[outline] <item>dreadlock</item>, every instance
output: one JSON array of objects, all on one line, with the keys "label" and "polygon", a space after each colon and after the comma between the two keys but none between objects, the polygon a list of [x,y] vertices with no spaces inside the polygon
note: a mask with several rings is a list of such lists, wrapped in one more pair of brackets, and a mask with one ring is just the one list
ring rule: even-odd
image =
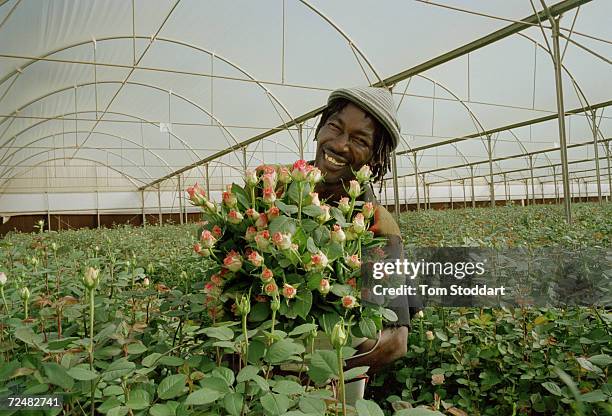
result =
[{"label": "dreadlock", "polygon": [[[389,170],[390,162],[390,155],[393,150],[391,137],[387,131],[377,119],[364,110],[369,118],[373,121],[374,125],[373,146],[373,154],[369,163],[372,171],[373,182],[378,182],[382,180],[385,175]],[[352,102],[344,98],[339,98],[332,101],[325,109],[322,113],[319,123],[315,131],[315,140],[320,130],[331,116],[343,110],[348,104]]]}]

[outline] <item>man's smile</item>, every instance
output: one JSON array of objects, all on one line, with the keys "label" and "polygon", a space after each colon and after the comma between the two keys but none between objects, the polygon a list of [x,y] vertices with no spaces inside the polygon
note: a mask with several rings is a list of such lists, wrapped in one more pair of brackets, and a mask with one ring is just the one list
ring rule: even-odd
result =
[{"label": "man's smile", "polygon": [[331,155],[326,151],[324,151],[324,159],[333,165],[339,167],[343,167],[347,165],[341,158],[337,156],[335,157]]}]

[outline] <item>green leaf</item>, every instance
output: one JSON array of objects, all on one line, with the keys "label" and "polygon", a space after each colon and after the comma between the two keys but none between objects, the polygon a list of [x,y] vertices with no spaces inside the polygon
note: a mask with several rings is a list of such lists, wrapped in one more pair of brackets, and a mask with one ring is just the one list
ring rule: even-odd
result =
[{"label": "green leaf", "polygon": [[109,365],[105,371],[102,376],[104,381],[109,381],[114,380],[121,377],[129,374],[134,371],[135,367],[134,363],[129,361],[125,358],[121,358],[120,360],[114,361]]},{"label": "green leaf", "polygon": [[175,366],[174,367],[183,365],[184,361],[182,358],[174,356],[164,356],[159,359],[158,363],[161,365],[171,366]]},{"label": "green leaf", "polygon": [[278,199],[275,203],[275,204],[283,213],[289,216],[290,216],[297,213],[299,208],[295,205],[288,205],[279,200]]},{"label": "green leaf", "polygon": [[343,250],[342,246],[338,243],[334,242],[332,242],[327,245],[326,250],[327,248],[326,257],[327,255],[329,261],[331,262],[343,256]]},{"label": "green leaf", "polygon": [[325,414],[326,407],[326,403],[322,398],[312,397],[301,397],[299,403],[299,408],[302,412],[307,413],[311,413],[323,415]]},{"label": "green leaf", "polygon": [[319,249],[315,244],[313,239],[312,237],[308,237],[307,242],[307,248],[310,253],[314,254],[318,253]]},{"label": "green leaf", "polygon": [[141,342],[139,341],[135,343],[133,343],[128,345],[127,350],[128,354],[131,354],[136,355],[141,354],[147,351],[147,347]]},{"label": "green leaf", "polygon": [[4,381],[7,380],[12,377],[12,375],[19,367],[20,369],[20,364],[18,360],[13,360],[7,364],[3,363],[0,367],[0,381]]},{"label": "green leaf", "polygon": [[315,352],[312,357],[308,373],[310,377],[315,383],[320,384],[324,383],[328,378],[337,378],[338,370],[339,369],[337,356],[335,351],[327,350],[321,350]]},{"label": "green leaf", "polygon": [[175,414],[174,409],[170,406],[167,404],[154,404],[149,410],[149,414],[152,416],[174,416]]},{"label": "green leaf", "polygon": [[249,198],[245,189],[234,183],[233,182],[231,190],[236,196],[238,202],[242,207],[243,209],[247,209],[250,205]]},{"label": "green leaf", "polygon": [[358,416],[384,416],[382,409],[374,402],[369,400],[359,399],[356,403],[356,407]]},{"label": "green leaf", "polygon": [[100,376],[95,372],[88,369],[83,366],[78,366],[70,369],[67,372],[71,377],[77,380],[84,381],[89,381],[94,379]]},{"label": "green leaf", "polygon": [[394,413],[394,416],[444,416],[444,414],[440,412],[427,409],[423,408],[415,408],[413,409],[404,409],[397,411],[399,412]]},{"label": "green leaf", "polygon": [[399,319],[398,318],[395,312],[389,309],[383,307],[382,312],[384,319],[385,319],[391,322],[395,322]]},{"label": "green leaf", "polygon": [[323,214],[323,210],[319,206],[313,205],[309,205],[302,208],[302,213],[311,217],[317,217],[322,215]]},{"label": "green leaf", "polygon": [[310,233],[320,226],[319,225],[316,221],[307,218],[303,218],[301,223],[301,227],[306,233]]},{"label": "green leaf", "polygon": [[599,373],[603,372],[600,368],[595,365],[590,361],[583,357],[577,357],[576,359],[582,368],[588,371]]},{"label": "green leaf", "polygon": [[44,363],[43,365],[48,379],[50,383],[61,387],[66,390],[70,390],[74,384],[74,380],[67,372],[63,367],[56,363],[50,362],[52,363]]},{"label": "green leaf", "polygon": [[612,357],[606,354],[598,354],[600,355],[595,355],[593,356],[588,359],[589,361],[597,366],[602,367],[606,367],[612,364]]},{"label": "green leaf", "polygon": [[131,390],[129,396],[129,400],[127,400],[126,404],[130,409],[137,410],[141,410],[146,408],[149,406],[151,398],[149,392],[145,390],[141,389]]},{"label": "green leaf", "polygon": [[359,328],[364,336],[370,339],[374,339],[378,338],[378,333],[375,322],[371,319],[363,316],[359,322]]},{"label": "green leaf", "polygon": [[277,416],[283,415],[287,410],[291,403],[288,397],[281,394],[269,393],[261,397],[260,401],[263,407],[267,412],[269,414]]},{"label": "green leaf", "polygon": [[561,389],[556,383],[552,382],[548,381],[550,382],[545,382],[541,384],[544,388],[554,395],[558,396],[563,397],[564,395]]},{"label": "green leaf", "polygon": [[448,341],[448,337],[443,331],[439,330],[435,330],[435,334],[440,340],[445,342]]},{"label": "green leaf", "polygon": [[295,220],[289,217],[284,216],[280,216],[273,219],[269,224],[269,228],[270,236],[277,232],[295,234],[296,230],[296,225]]},{"label": "green leaf", "polygon": [[236,377],[236,380],[238,383],[253,379],[254,376],[258,374],[260,370],[258,367],[251,365],[247,365],[246,367],[242,368]]},{"label": "green leaf", "polygon": [[225,395],[223,402],[225,410],[227,411],[229,415],[234,416],[239,416],[242,410],[244,398],[242,394],[234,392],[229,394]]},{"label": "green leaf", "polygon": [[223,396],[219,391],[211,389],[205,387],[195,391],[187,396],[185,403],[187,405],[203,405],[208,404],[214,402],[218,399]]},{"label": "green leaf", "polygon": [[142,359],[142,365],[146,367],[151,367],[158,364],[158,358],[162,356],[162,354],[156,352],[149,355]]},{"label": "green leaf", "polygon": [[290,339],[284,339],[276,342],[269,348],[266,354],[266,360],[273,364],[277,364],[286,361],[289,357],[295,355],[300,354],[305,351],[303,345],[299,344],[294,341]]},{"label": "green leaf", "polygon": [[580,400],[586,402],[590,403],[601,402],[605,402],[608,398],[604,393],[602,390],[598,389],[587,393],[586,393],[580,396]]},{"label": "green leaf", "polygon": [[305,319],[307,318],[312,306],[312,300],[313,302],[312,293],[309,289],[305,291],[299,291],[295,301],[293,304],[293,311],[299,316]]},{"label": "green leaf", "polygon": [[29,345],[34,346],[42,350],[41,344],[43,343],[43,336],[39,334],[34,333],[31,327],[20,327],[15,330],[14,336],[18,339]]},{"label": "green leaf", "polygon": [[214,369],[211,371],[212,376],[218,377],[226,381],[227,386],[232,386],[235,380],[235,377],[233,371],[228,368],[224,367],[218,367]]},{"label": "green leaf", "polygon": [[[234,333],[232,329],[228,327],[208,327],[201,331],[209,337],[227,341],[233,339]],[[279,218],[281,217],[276,217]]]},{"label": "green leaf", "polygon": [[288,380],[281,380],[276,383],[276,385],[271,389],[275,392],[288,395],[304,393],[304,387],[294,381]]},{"label": "green leaf", "polygon": [[302,324],[294,328],[288,335],[294,337],[317,329],[318,325],[311,323],[305,323],[307,324]]},{"label": "green leaf", "polygon": [[165,400],[181,396],[184,392],[186,377],[184,374],[176,374],[168,376],[162,380],[159,384],[157,389],[157,393],[159,398]]},{"label": "green leaf", "polygon": [[344,374],[345,379],[347,382],[359,376],[366,374],[369,368],[369,366],[362,366],[358,367],[355,367],[345,371]]},{"label": "green leaf", "polygon": [[107,416],[124,416],[129,412],[129,408],[125,406],[119,406],[111,409],[107,411]]}]

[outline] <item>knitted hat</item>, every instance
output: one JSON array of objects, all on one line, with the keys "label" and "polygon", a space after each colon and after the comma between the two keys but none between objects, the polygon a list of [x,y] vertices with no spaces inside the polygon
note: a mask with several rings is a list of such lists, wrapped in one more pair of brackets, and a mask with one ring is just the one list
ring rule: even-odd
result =
[{"label": "knitted hat", "polygon": [[392,148],[395,149],[400,141],[400,126],[397,118],[396,107],[391,93],[386,88],[368,87],[354,87],[352,88],[343,88],[333,91],[330,95],[328,101],[328,105],[334,100],[340,98],[344,98],[350,101],[369,113],[377,119],[387,131],[392,141]]}]

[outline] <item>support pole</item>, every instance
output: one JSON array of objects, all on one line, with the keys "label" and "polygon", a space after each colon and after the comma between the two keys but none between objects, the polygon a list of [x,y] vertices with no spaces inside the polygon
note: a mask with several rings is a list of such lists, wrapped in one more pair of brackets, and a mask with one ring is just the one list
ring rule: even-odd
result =
[{"label": "support pole", "polygon": [[405,208],[406,213],[408,210],[408,189],[407,180],[407,176],[404,176],[404,192]]},{"label": "support pole", "polygon": [[177,191],[179,202],[179,218],[180,224],[183,224],[182,205],[182,201],[181,182],[181,174],[177,175]]},{"label": "support pole", "polygon": [[99,198],[99,191],[96,191],[96,205],[97,223],[97,228],[100,228],[100,217]]},{"label": "support pole", "polygon": [[245,147],[242,147],[243,161],[243,172],[246,177],[247,169],[247,146],[243,146]]},{"label": "support pole", "polygon": [[451,211],[453,208],[453,200],[452,185],[452,181],[449,181],[449,191],[450,201],[450,205]]},{"label": "support pole", "polygon": [[476,204],[475,203],[475,196],[474,191],[475,193],[474,182],[474,176],[473,165],[470,165],[470,171],[471,191],[471,196],[472,208],[475,208]]},{"label": "support pole", "polygon": [[531,184],[531,192],[532,200],[531,204],[535,206],[535,187],[533,171],[533,159],[532,155],[529,155],[530,176]]},{"label": "support pole", "polygon": [[580,180],[578,179],[577,178],[578,195],[578,202],[582,202],[582,197],[580,184]]},{"label": "support pole", "polygon": [[303,124],[299,123],[297,127],[298,127],[299,150],[299,153],[300,159],[304,159],[304,152],[303,133]]},{"label": "support pole", "polygon": [[418,178],[419,172],[418,174],[417,156],[417,152],[414,152],[413,155],[414,167],[415,179],[416,199],[416,208],[418,212],[420,209],[420,204],[419,187]]},{"label": "support pole", "polygon": [[388,202],[387,185],[386,180],[383,180],[384,198],[385,203],[384,201],[385,208],[388,208]]},{"label": "support pole", "polygon": [[504,192],[505,202],[507,206],[509,201],[509,196],[507,180],[506,173],[503,174],[504,188]]},{"label": "support pole", "polygon": [[525,179],[525,205],[529,205],[529,194],[528,183],[527,179]]},{"label": "support pole", "polygon": [[161,183],[158,183],[157,186],[158,206],[158,226],[161,226],[162,224],[163,219],[162,217],[161,198],[161,193],[160,189]]},{"label": "support pole", "polygon": [[598,131],[596,121],[596,110],[593,110],[591,115],[592,117],[593,141],[595,161],[597,190],[598,201],[601,205],[602,201],[601,183],[600,172],[599,156],[598,141]]},{"label": "support pole", "polygon": [[145,204],[145,199],[144,190],[145,189],[141,190],[141,204],[142,222],[142,223],[143,228],[146,224],[145,209],[144,210]]},{"label": "support pole", "polygon": [[206,193],[208,198],[210,199],[211,197],[210,193],[211,193],[210,187],[209,172],[209,163],[206,163],[205,165],[206,179]]},{"label": "support pole", "polygon": [[545,202],[544,187],[544,186],[543,182],[540,180],[541,193],[542,199],[542,203],[544,206]]},{"label": "support pole", "polygon": [[487,141],[488,145],[487,148],[488,153],[489,173],[489,179],[490,193],[491,207],[495,207],[495,196],[493,176],[493,171],[492,156],[493,152],[492,148],[491,135],[487,135]]},{"label": "support pole", "polygon": [[465,181],[463,178],[461,181],[462,186],[463,200],[464,203],[463,206],[464,209],[467,208],[467,200],[466,196]]},{"label": "support pole", "polygon": [[564,195],[564,203],[566,222],[572,223],[571,209],[569,175],[565,122],[565,115],[563,97],[563,92],[561,70],[561,56],[559,44],[559,18],[551,18],[553,47],[553,58],[555,73],[557,104],[560,142],[560,150],[562,167],[562,171]]},{"label": "support pole", "polygon": [[394,198],[394,212],[396,219],[399,224],[399,214],[400,210],[399,197],[398,172],[397,167],[397,157],[395,152],[393,152],[392,157],[393,182]]},{"label": "support pole", "polygon": [[48,231],[51,231],[51,219],[50,210],[49,197],[48,192],[45,192],[46,197],[47,209],[47,227]]},{"label": "support pole", "polygon": [[553,179],[555,191],[555,195],[556,203],[559,204],[560,202],[560,195],[558,187],[556,170],[556,166],[553,166]]},{"label": "support pole", "polygon": [[431,201],[430,188],[430,184],[426,184],[427,201],[428,205],[428,209],[431,209]]},{"label": "support pole", "polygon": [[612,150],[612,144],[608,141],[606,146],[607,162],[608,177],[609,195],[608,200],[612,202],[612,181],[611,168],[610,161]]}]

